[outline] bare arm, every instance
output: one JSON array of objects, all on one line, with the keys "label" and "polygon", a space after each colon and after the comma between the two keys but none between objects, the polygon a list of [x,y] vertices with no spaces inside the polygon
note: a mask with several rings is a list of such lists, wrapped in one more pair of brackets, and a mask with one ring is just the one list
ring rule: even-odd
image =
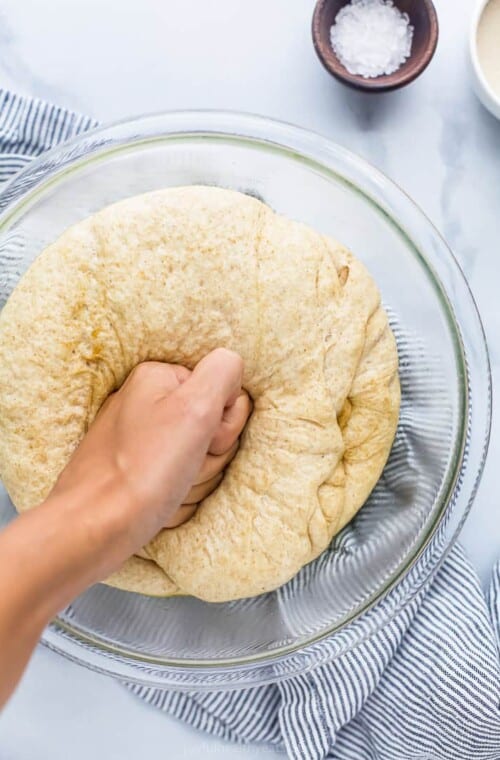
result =
[{"label": "bare arm", "polygon": [[238,437],[250,411],[250,399],[241,391],[242,361],[236,354],[219,348],[201,361],[192,373],[182,368],[153,362],[141,365],[133,371],[120,390],[108,399],[46,501],[38,507],[20,516],[0,534],[0,707],[14,688],[44,627],[57,612],[88,586],[105,578],[129,556],[150,540],[162,527],[175,525],[191,516],[198,502],[219,483],[221,470],[235,453]]}]

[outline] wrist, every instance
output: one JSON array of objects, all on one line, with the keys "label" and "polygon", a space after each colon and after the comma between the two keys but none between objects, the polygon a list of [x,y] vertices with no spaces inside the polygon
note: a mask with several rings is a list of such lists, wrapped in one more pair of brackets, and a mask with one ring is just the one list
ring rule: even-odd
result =
[{"label": "wrist", "polygon": [[130,534],[127,517],[131,507],[127,490],[122,487],[118,480],[106,478],[94,478],[91,483],[82,479],[67,487],[60,483],[41,505],[21,515],[11,526],[14,538],[11,542],[14,552],[13,561],[23,582],[23,588],[19,588],[19,599],[35,625],[44,626],[54,615],[87,587],[105,578],[134,551],[133,538]]},{"label": "wrist", "polygon": [[65,543],[70,551],[65,552],[69,569],[73,569],[86,586],[104,579],[109,574],[137,548],[133,529],[134,523],[130,516],[137,512],[136,498],[121,477],[109,474],[109,470],[101,473],[94,468],[91,477],[68,477],[68,486],[63,482],[59,483],[40,508],[50,515],[61,540]]}]

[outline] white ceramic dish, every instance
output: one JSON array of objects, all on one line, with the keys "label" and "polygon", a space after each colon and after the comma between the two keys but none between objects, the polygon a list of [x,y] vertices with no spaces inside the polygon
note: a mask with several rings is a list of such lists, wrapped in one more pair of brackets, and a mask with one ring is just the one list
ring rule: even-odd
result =
[{"label": "white ceramic dish", "polygon": [[469,42],[469,54],[471,63],[472,79],[474,90],[479,99],[482,103],[496,118],[500,119],[500,97],[496,95],[485,76],[480,63],[478,52],[477,37],[478,27],[485,8],[490,0],[479,0],[475,7],[470,27]]}]

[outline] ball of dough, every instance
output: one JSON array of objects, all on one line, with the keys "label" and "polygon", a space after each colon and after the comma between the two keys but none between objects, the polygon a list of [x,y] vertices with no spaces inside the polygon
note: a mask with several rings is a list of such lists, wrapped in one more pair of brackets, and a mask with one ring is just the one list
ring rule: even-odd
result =
[{"label": "ball of dough", "polygon": [[0,475],[17,509],[33,508],[45,498],[107,396],[121,385],[133,366],[153,359],[192,367],[211,350],[222,345],[239,353],[244,361],[244,384],[255,405],[238,450],[219,487],[203,501],[192,520],[174,529],[161,531],[138,556],[131,557],[108,582],[121,588],[153,595],[186,594],[217,602],[260,594],[284,584],[305,564],[317,557],[363,504],[382,472],[396,431],[400,396],[396,347],[376,285],[362,264],[339,244],[303,225],[278,215],[254,197],[214,187],[178,187],[123,200],[74,225],[39,255],[13,292],[0,317]]}]

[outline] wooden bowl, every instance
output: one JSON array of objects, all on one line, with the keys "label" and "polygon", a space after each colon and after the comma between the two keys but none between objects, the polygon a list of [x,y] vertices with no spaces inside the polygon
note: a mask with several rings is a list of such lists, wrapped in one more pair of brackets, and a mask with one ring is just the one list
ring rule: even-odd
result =
[{"label": "wooden bowl", "polygon": [[326,69],[340,81],[352,88],[369,92],[379,92],[391,90],[404,86],[416,79],[424,70],[430,62],[436,49],[438,37],[438,23],[436,11],[431,0],[394,0],[394,5],[401,11],[407,13],[414,28],[412,47],[410,56],[397,71],[391,74],[368,79],[350,73],[340,62],[332,48],[330,38],[330,30],[340,9],[348,4],[348,0],[317,0],[312,21],[312,35],[316,53]]}]

